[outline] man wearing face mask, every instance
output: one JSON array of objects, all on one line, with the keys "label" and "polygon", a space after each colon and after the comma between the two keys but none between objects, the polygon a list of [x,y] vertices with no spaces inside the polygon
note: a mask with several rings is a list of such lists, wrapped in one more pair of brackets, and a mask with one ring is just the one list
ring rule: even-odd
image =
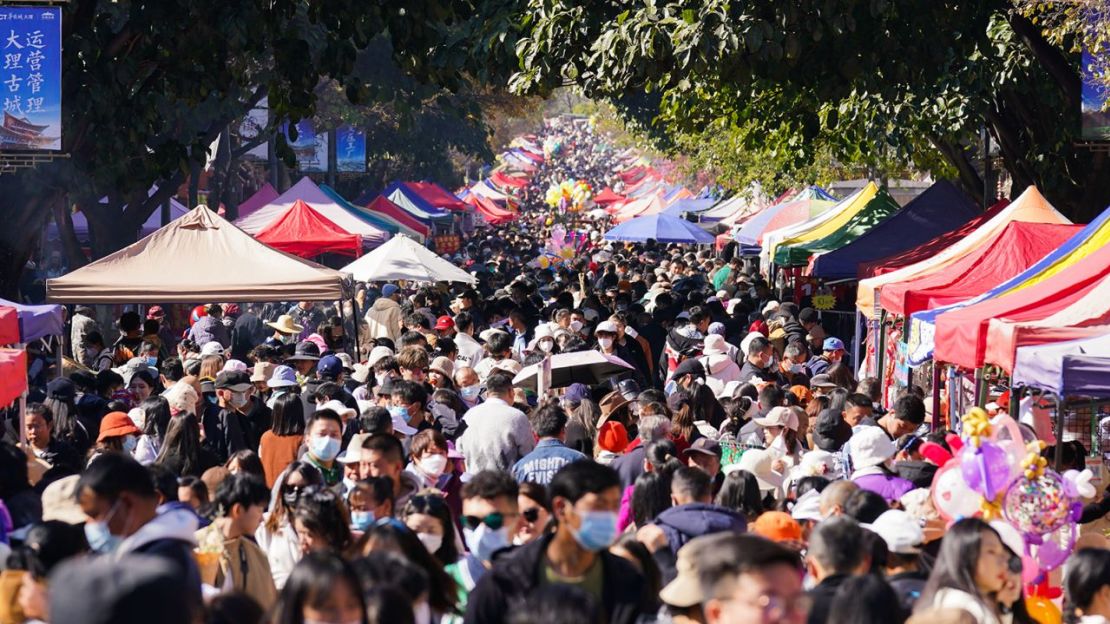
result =
[{"label": "man wearing face mask", "polygon": [[555,530],[497,560],[490,572],[482,577],[470,595],[464,621],[469,624],[503,621],[508,613],[509,605],[530,595],[538,586],[557,583],[575,586],[591,595],[596,601],[609,624],[631,624],[651,609],[644,579],[629,562],[607,551],[618,536],[617,519],[621,495],[620,478],[611,468],[589,461],[581,461],[566,465],[556,474],[549,487]]},{"label": "man wearing face mask", "polygon": [[238,371],[223,371],[218,374],[215,383],[218,405],[209,407],[205,412],[202,422],[205,438],[204,445],[215,454],[221,463],[226,462],[231,455],[240,450],[258,448],[258,438],[251,445],[247,439],[254,436],[248,433],[253,428],[247,416],[251,409],[250,392],[254,389],[247,373]]},{"label": "man wearing face mask", "polygon": [[160,558],[174,566],[189,598],[187,605],[202,605],[199,571],[193,553],[198,522],[197,515],[187,508],[171,508],[159,509],[157,492],[149,472],[132,458],[121,454],[107,453],[88,466],[77,484],[78,505],[88,518],[84,526],[87,541],[93,552],[118,561],[126,555],[134,553]]},{"label": "man wearing face mask", "polygon": [[445,568],[459,587],[466,590],[459,595],[463,600],[460,609],[466,608],[465,598],[492,566],[495,556],[501,551],[510,547],[510,537],[515,533],[519,519],[518,502],[518,485],[507,473],[496,471],[484,471],[476,473],[461,489],[463,534],[468,553],[464,558]]},{"label": "man wearing face mask", "polygon": [[747,358],[742,366],[739,379],[741,383],[757,381],[780,382],[779,377],[772,369],[774,354],[773,347],[768,339],[760,337],[755,337],[749,343]]},{"label": "man wearing face mask", "polygon": [[457,367],[454,372],[454,380],[459,390],[459,396],[468,409],[481,402],[480,394],[481,388],[480,381],[477,374],[472,367]]}]

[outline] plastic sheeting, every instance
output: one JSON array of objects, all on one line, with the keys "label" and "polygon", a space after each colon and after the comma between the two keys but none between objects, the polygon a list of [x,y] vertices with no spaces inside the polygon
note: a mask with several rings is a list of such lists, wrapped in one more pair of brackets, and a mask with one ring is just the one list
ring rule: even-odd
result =
[{"label": "plastic sheeting", "polygon": [[188,214],[138,242],[58,278],[47,280],[47,300],[54,302],[79,303],[132,303],[142,301],[156,301],[166,303],[193,303],[200,301],[264,302],[302,300],[315,301],[341,299],[343,275],[334,270],[267,247],[204,206],[199,206]]},{"label": "plastic sheeting", "polygon": [[1018,347],[1012,377],[1014,386],[1028,386],[1055,393],[1059,396],[1072,395],[1081,395],[1101,398],[1110,396],[1110,327],[1105,327],[1105,334],[1097,337],[1032,346]]},{"label": "plastic sheeting", "polygon": [[876,195],[861,209],[839,228],[821,238],[797,245],[782,245],[775,252],[775,264],[782,266],[792,266],[806,264],[811,256],[838,249],[849,244],[896,213],[900,208],[899,204],[893,199],[885,189],[880,189]]},{"label": "plastic sheeting", "polygon": [[905,281],[888,284],[881,290],[881,302],[884,310],[899,315],[909,315],[915,312],[962,301],[974,297],[1020,273],[1065,242],[1083,228],[1077,225],[1066,225],[1014,222],[1007,225],[1000,235],[951,265],[915,277]]},{"label": "plastic sheeting", "polygon": [[860,264],[887,257],[910,249],[964,225],[981,213],[971,199],[947,180],[939,180],[905,205],[901,211],[843,247],[817,256],[813,262],[811,274],[816,277],[832,280],[858,277]]},{"label": "plastic sheeting", "polygon": [[929,258],[883,275],[862,280],[857,291],[857,309],[870,319],[874,316],[875,291],[882,288],[886,284],[901,281],[949,265],[999,234],[1008,223],[1015,221],[1067,224],[1071,222],[1051,206],[1035,187],[1030,186],[1020,196],[981,227]]}]

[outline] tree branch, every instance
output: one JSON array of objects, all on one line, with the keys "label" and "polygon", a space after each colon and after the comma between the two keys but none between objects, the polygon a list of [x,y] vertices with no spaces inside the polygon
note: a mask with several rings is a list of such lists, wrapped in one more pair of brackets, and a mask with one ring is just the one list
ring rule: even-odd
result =
[{"label": "tree branch", "polygon": [[1062,51],[1045,40],[1037,26],[1018,12],[1013,10],[1007,11],[1009,25],[1041,64],[1067,98],[1069,106],[1078,107],[1081,100],[1081,80],[1074,64]]},{"label": "tree branch", "polygon": [[949,163],[955,167],[958,173],[961,186],[974,198],[978,205],[982,205],[984,186],[982,178],[970,160],[966,151],[962,146],[956,145],[946,139],[930,136],[929,141],[933,144]]}]

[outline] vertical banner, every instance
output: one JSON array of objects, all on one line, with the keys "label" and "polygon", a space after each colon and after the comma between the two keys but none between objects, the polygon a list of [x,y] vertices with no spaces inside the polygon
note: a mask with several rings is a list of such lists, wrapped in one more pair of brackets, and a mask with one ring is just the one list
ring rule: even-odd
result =
[{"label": "vertical banner", "polygon": [[[241,142],[246,143],[256,141],[261,138],[269,123],[268,106],[268,98],[264,97],[255,107],[250,110],[240,123],[238,132]],[[258,145],[244,154],[244,160],[251,160],[260,162],[269,160],[269,141],[263,141]]]},{"label": "vertical banner", "polygon": [[1097,63],[1088,50],[1084,50],[1081,58],[1082,96],[1082,108],[1081,112],[1082,124],[1081,138],[1088,141],[1110,141],[1110,110],[1107,110],[1107,102],[1110,97],[1110,90],[1104,81],[1106,75],[1100,75],[1102,71],[1107,71],[1105,64]]},{"label": "vertical banner", "polygon": [[288,130],[288,123],[283,129],[289,146],[294,152],[297,162],[298,170],[302,173],[326,173],[328,162],[328,132],[316,133],[312,119],[301,119],[296,125],[298,136],[296,141],[291,140]]},{"label": "vertical banner", "polygon": [[366,169],[366,138],[365,133],[349,125],[344,125],[336,129],[336,146],[337,170],[342,173],[363,173]]},{"label": "vertical banner", "polygon": [[0,69],[0,92],[3,96],[4,117],[0,129],[0,150],[61,150],[61,9],[57,7],[0,7],[0,35],[3,57]]}]

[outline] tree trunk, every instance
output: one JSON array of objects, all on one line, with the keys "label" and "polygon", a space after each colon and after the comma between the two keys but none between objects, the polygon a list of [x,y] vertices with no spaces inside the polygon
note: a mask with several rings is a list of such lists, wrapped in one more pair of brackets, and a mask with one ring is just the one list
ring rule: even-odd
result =
[{"label": "tree trunk", "polygon": [[54,218],[67,261],[67,265],[71,270],[87,264],[87,259],[82,249],[81,243],[75,233],[72,216],[67,202],[57,202],[53,209]]},{"label": "tree trunk", "polygon": [[44,195],[29,179],[26,173],[0,176],[0,196],[5,197],[4,227],[0,227],[0,296],[15,301],[20,301],[20,284],[24,269],[36,250],[40,241],[42,229],[52,214],[51,205],[61,200],[61,194]]}]

